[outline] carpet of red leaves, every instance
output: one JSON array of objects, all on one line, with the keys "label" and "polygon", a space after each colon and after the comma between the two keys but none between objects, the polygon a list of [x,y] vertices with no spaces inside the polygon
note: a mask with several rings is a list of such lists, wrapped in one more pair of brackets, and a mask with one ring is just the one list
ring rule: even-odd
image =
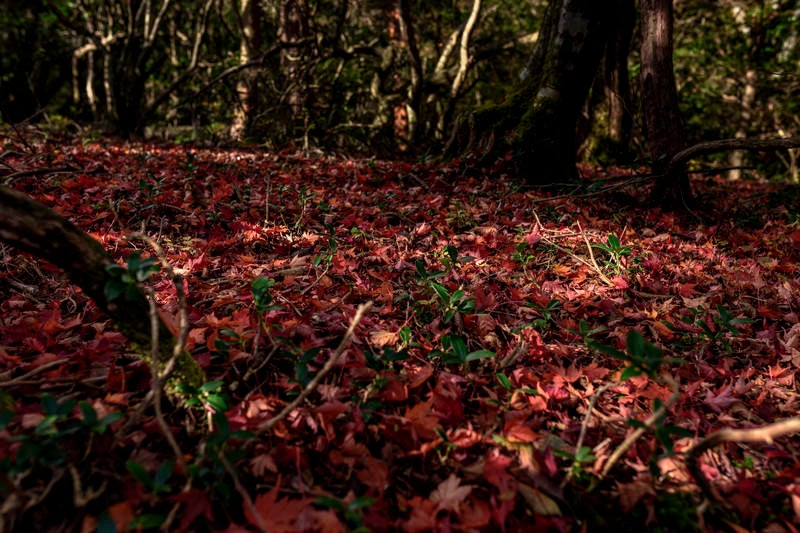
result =
[{"label": "carpet of red leaves", "polygon": [[[202,409],[167,408],[166,417],[189,472],[183,472],[150,409],[130,426],[124,426],[150,389],[149,371],[87,298],[49,265],[0,244],[0,487],[5,525],[22,530],[105,530],[163,524],[181,531],[452,531],[674,530],[797,531],[800,526],[800,439],[790,434],[770,443],[724,443],[701,457],[703,472],[726,501],[707,506],[683,459],[694,443],[719,429],[756,427],[798,414],[796,373],[800,360],[798,273],[800,192],[792,185],[693,177],[704,211],[692,215],[647,206],[648,182],[619,179],[613,192],[559,197],[523,188],[499,167],[478,172],[459,162],[439,164],[110,141],[6,143],[0,179],[60,212],[98,240],[120,264],[134,251],[152,255],[146,245],[125,237],[140,230],[160,242],[187,289],[190,328],[186,346],[226,395],[225,423],[209,431]],[[300,406],[263,435],[249,437],[293,399],[336,349],[361,303],[373,302],[334,368]],[[595,348],[599,344],[631,355],[625,340],[633,329],[658,348],[660,368],[621,379],[629,363]],[[166,316],[178,313],[174,283],[161,273],[153,278],[157,302]],[[99,418],[117,412],[125,415],[104,431],[86,431],[87,409],[62,402],[88,402]],[[666,411],[602,474],[618,447],[665,402]],[[256,312],[250,285],[257,278],[272,278],[270,310]],[[582,169],[596,183],[613,170]],[[57,416],[48,398],[70,407]]]}]

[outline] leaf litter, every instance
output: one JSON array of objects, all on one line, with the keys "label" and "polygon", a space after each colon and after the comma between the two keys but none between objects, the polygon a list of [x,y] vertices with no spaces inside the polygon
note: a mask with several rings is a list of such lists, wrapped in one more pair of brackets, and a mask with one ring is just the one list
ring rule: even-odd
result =
[{"label": "leaf litter", "polygon": [[[18,178],[9,184],[60,212],[98,240],[121,263],[140,249],[125,236],[141,230],[161,243],[187,290],[190,329],[187,347],[208,373],[208,408],[219,389],[225,425],[208,432],[202,413],[174,409],[167,416],[190,472],[181,472],[150,411],[128,433],[118,433],[149,390],[149,369],[133,357],[124,340],[84,295],[47,264],[0,245],[0,369],[4,510],[20,524],[52,524],[53,487],[67,492],[57,504],[72,527],[88,530],[112,523],[120,530],[169,523],[177,530],[343,531],[348,530],[560,530],[642,524],[715,530],[724,524],[792,532],[798,525],[798,438],[790,434],[767,443],[725,443],[702,456],[702,472],[729,504],[706,507],[684,457],[697,441],[722,428],[756,428],[797,413],[799,199],[797,188],[758,181],[730,183],[707,175],[693,182],[708,208],[701,218],[645,206],[647,188],[636,185],[613,196],[559,197],[523,188],[499,167],[476,173],[459,161],[441,164],[138,143],[74,141],[38,144],[35,156],[20,146],[4,163],[16,170],[67,164],[84,171]],[[373,302],[332,370],[303,403],[258,438],[253,435],[297,396],[336,348],[360,304]],[[114,413],[122,415],[86,442],[61,429],[96,415],[97,422]],[[177,299],[172,281],[155,275],[154,290],[162,314],[177,315]],[[20,457],[34,446],[56,447],[49,460]],[[602,475],[614,453],[638,429],[637,437]]]}]

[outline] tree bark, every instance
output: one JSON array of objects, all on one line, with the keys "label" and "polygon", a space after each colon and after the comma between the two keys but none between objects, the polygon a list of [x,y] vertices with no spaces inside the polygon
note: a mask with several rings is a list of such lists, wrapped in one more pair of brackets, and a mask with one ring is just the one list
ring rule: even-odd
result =
[{"label": "tree bark", "polygon": [[673,65],[673,7],[672,0],[640,0],[640,22],[642,35],[641,50],[641,97],[650,157],[653,162],[653,172],[658,175],[654,199],[662,203],[675,204],[691,204],[692,198],[687,175],[666,172],[670,158],[684,147],[684,140],[682,120],[678,108],[678,100]]},{"label": "tree bark", "polygon": [[[744,86],[740,101],[740,113],[739,124],[735,134],[736,139],[743,139],[747,137],[748,130],[751,126],[751,122],[753,118],[753,106],[755,102],[757,75],[756,70],[751,68],[746,70],[744,77]],[[728,178],[733,181],[741,179],[742,175],[742,167],[745,162],[743,150],[735,150],[730,153],[728,161],[731,169],[728,173]]]},{"label": "tree bark", "polygon": [[746,150],[751,151],[774,151],[784,149],[792,149],[800,147],[800,136],[786,138],[768,139],[760,139],[738,138],[717,140],[698,143],[675,154],[668,162],[666,175],[673,177],[686,174],[685,165],[690,160],[702,155],[721,152]]},{"label": "tree bark", "polygon": [[288,102],[292,118],[295,120],[301,116],[306,102],[306,95],[304,94],[302,64],[303,55],[301,46],[298,44],[309,34],[308,8],[306,0],[282,0],[280,4],[279,25],[279,40],[282,46],[281,55],[281,64],[287,76],[288,88]]},{"label": "tree bark", "polygon": [[628,71],[628,59],[630,54],[632,38],[636,20],[636,10],[633,0],[616,0],[617,16],[614,20],[614,24],[604,57],[603,64],[606,99],[608,103],[608,134],[610,138],[617,142],[622,149],[628,149],[630,142],[633,124],[630,83]]},{"label": "tree bark", "polygon": [[[248,135],[253,119],[253,114],[257,106],[257,76],[251,70],[245,70],[241,75],[236,88],[239,104],[235,110],[230,130],[231,137],[236,140],[240,140]],[[261,45],[261,35],[260,28],[261,8],[259,2],[255,0],[240,0],[241,27],[239,65],[245,65],[252,61],[255,52]]]},{"label": "tree bark", "polygon": [[[141,358],[149,363],[151,335],[149,302],[138,290],[132,299],[119,298],[108,302],[105,292],[106,284],[111,278],[106,268],[112,261],[100,244],[68,220],[44,205],[19,192],[0,185],[0,240],[35,256],[46,260],[64,270],[69,278],[89,296],[136,348]],[[166,388],[170,394],[176,394],[178,383],[186,383],[196,388],[203,384],[204,378],[203,371],[192,357],[185,350],[177,362],[175,374],[167,381]],[[165,361],[172,352],[174,337],[163,321],[159,320],[160,352]]]},{"label": "tree bark", "polygon": [[536,45],[521,76],[520,84],[504,103],[477,111],[465,120],[460,120],[448,145],[448,151],[462,146],[466,151],[482,151],[484,156],[496,156],[509,148],[513,149],[513,157],[520,173],[530,184],[539,185],[568,182],[577,179],[577,170],[575,165],[577,142],[576,134],[578,119],[601,59],[610,31],[614,0],[559,0],[548,3]]}]

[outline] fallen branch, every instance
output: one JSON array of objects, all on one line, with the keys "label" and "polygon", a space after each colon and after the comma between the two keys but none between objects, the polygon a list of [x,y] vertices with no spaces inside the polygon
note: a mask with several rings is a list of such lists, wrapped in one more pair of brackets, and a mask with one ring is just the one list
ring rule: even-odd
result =
[{"label": "fallen branch", "polygon": [[561,488],[564,489],[571,479],[573,474],[580,465],[579,456],[579,452],[583,445],[587,432],[590,418],[595,409],[596,403],[600,396],[609,389],[618,384],[612,381],[605,384],[598,389],[592,396],[587,407],[587,411],[581,426],[580,434],[575,446],[575,458],[572,467],[568,470],[566,475],[561,484]]},{"label": "fallen branch", "polygon": [[761,427],[749,429],[736,429],[726,428],[707,436],[686,452],[686,466],[706,498],[718,502],[724,501],[716,489],[702,471],[700,464],[700,457],[704,452],[725,442],[762,442],[770,445],[776,438],[787,434],[800,432],[800,418],[794,417]]},{"label": "fallen branch", "polygon": [[740,139],[734,138],[717,140],[698,143],[679,152],[672,156],[669,162],[667,171],[668,175],[681,171],[684,164],[690,160],[700,155],[736,150],[763,151],[772,151],[800,147],[800,136],[774,139]]},{"label": "fallen branch", "polygon": [[[114,323],[118,330],[126,336],[144,361],[149,357],[151,340],[151,327],[149,305],[144,294],[138,290],[128,293],[126,297],[109,300],[105,290],[107,283],[113,279],[106,267],[115,264],[100,243],[70,221],[53,210],[22,193],[0,184],[0,240],[12,246],[46,260],[61,268],[75,285],[79,286]],[[166,385],[170,395],[176,392],[173,386],[179,381],[198,387],[204,382],[204,373],[192,356],[184,351],[178,361],[175,374]],[[158,320],[161,353],[167,354],[173,351],[173,333],[163,320]]]},{"label": "fallen branch", "polygon": [[302,392],[289,404],[280,412],[260,427],[256,433],[258,435],[262,435],[270,430],[279,422],[291,413],[296,407],[302,403],[317,386],[322,379],[331,371],[334,365],[352,339],[356,327],[363,317],[364,313],[371,307],[372,302],[368,302],[359,306],[341,342],[328,359],[323,367],[306,386]]},{"label": "fallen branch", "polygon": [[678,384],[670,375],[665,375],[661,377],[672,387],[672,394],[669,399],[665,402],[649,417],[624,440],[614,451],[604,465],[599,478],[604,479],[614,465],[622,456],[645,432],[653,427],[660,418],[663,417],[667,410],[675,404],[680,396],[680,389]]}]

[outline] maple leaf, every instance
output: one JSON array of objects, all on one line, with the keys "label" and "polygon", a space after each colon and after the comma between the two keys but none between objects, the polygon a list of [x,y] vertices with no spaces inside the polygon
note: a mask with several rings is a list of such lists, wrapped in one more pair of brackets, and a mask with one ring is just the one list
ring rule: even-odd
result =
[{"label": "maple leaf", "polygon": [[438,510],[438,506],[430,500],[419,496],[415,496],[407,501],[405,506],[411,509],[410,517],[407,522],[403,525],[403,529],[408,533],[417,533],[425,531],[436,530],[437,523],[436,514]]},{"label": "maple leaf", "polygon": [[536,515],[549,516],[560,516],[561,512],[557,502],[537,488],[522,483],[517,487],[520,493],[531,509]]},{"label": "maple leaf", "polygon": [[721,412],[729,407],[739,401],[739,399],[733,396],[730,384],[726,384],[721,388],[717,394],[709,390],[702,402],[707,405],[717,412]]},{"label": "maple leaf", "polygon": [[542,237],[538,225],[533,227],[529,233],[524,236],[524,242],[530,247],[534,246],[541,241]]},{"label": "maple leaf", "polygon": [[439,419],[432,411],[433,399],[428,401],[419,403],[412,407],[406,410],[405,417],[411,423],[419,437],[425,439],[431,439],[436,437],[436,428],[438,427]]},{"label": "maple leaf", "polygon": [[440,483],[430,496],[430,500],[437,504],[437,509],[457,513],[461,505],[465,499],[471,492],[473,488],[471,485],[461,485],[461,481],[455,474],[451,474],[447,479]]},{"label": "maple leaf", "polygon": [[370,341],[372,345],[376,348],[381,348],[385,346],[397,344],[399,338],[398,333],[384,330],[379,331],[374,331],[370,333]]},{"label": "maple leaf", "polygon": [[304,498],[297,499],[279,498],[280,482],[280,477],[275,486],[269,492],[258,495],[253,502],[254,509],[258,514],[260,521],[253,514],[248,506],[244,505],[245,514],[249,523],[260,528],[262,523],[270,533],[292,533],[302,531],[296,524],[301,512],[310,503],[310,499]]}]

